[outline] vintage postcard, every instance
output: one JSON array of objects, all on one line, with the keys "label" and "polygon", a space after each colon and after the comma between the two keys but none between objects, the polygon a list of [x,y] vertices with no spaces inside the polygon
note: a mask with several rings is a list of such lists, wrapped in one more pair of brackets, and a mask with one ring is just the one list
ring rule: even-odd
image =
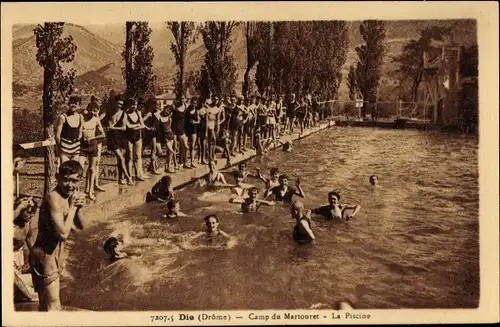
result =
[{"label": "vintage postcard", "polygon": [[455,323],[499,322],[498,2],[273,2],[83,3],[2,3],[2,303],[4,326],[184,325],[295,325]]}]

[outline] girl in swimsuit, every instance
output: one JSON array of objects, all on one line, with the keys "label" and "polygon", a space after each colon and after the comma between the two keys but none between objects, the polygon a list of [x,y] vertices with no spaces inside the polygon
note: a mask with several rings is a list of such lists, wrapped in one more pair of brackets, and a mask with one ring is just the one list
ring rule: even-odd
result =
[{"label": "girl in swimsuit", "polygon": [[296,220],[296,224],[293,231],[293,238],[296,242],[301,244],[308,243],[314,240],[315,236],[311,228],[311,224],[310,211],[308,210],[306,211],[303,203],[299,201],[295,201],[292,205],[291,209],[291,213],[292,217]]},{"label": "girl in swimsuit", "polygon": [[275,168],[271,168],[270,173],[270,178],[266,178],[261,172],[259,168],[257,168],[258,177],[264,182],[266,186],[266,190],[280,185],[279,180],[280,174],[279,169],[274,167]]},{"label": "girl in swimsuit", "polygon": [[70,109],[65,113],[60,115],[56,125],[55,139],[60,153],[60,160],[59,165],[67,161],[72,160],[79,161],[82,134],[83,130],[82,126],[83,118],[77,111],[80,105],[80,99],[75,96],[70,97],[68,104]]},{"label": "girl in swimsuit", "polygon": [[196,98],[192,98],[186,114],[186,124],[185,128],[186,132],[189,142],[189,149],[190,163],[189,167],[193,168],[197,167],[194,164],[194,156],[197,138],[198,129],[200,122],[200,117],[198,113],[198,109],[199,104]]},{"label": "girl in swimsuit", "polygon": [[[175,137],[172,128],[172,119],[171,115],[172,111],[172,107],[169,105],[164,108],[159,115],[157,114],[154,116],[159,120],[158,124],[160,130],[159,134],[162,140],[162,143],[165,143],[167,154],[167,158],[165,164],[165,171],[169,173],[174,173],[177,165],[177,160],[174,149],[175,143]],[[171,166],[172,161],[174,166]]]},{"label": "girl in swimsuit", "polygon": [[96,141],[98,141],[105,136],[104,130],[98,117],[94,116],[92,112],[85,110],[84,113],[83,130],[82,149],[81,147],[82,156],[80,156],[80,163],[83,168],[88,159],[89,167],[87,173],[85,187],[85,192],[91,200],[95,200],[94,189],[96,174],[96,169],[98,150],[98,146]]},{"label": "girl in swimsuit", "polygon": [[143,181],[147,178],[144,174],[142,163],[142,130],[147,128],[144,123],[141,112],[137,108],[137,102],[131,99],[126,102],[126,134],[128,142],[126,156],[128,171],[131,176],[133,176],[133,170],[135,167],[135,175],[137,180]]},{"label": "girl in swimsuit", "polygon": [[161,101],[157,101],[153,103],[152,112],[148,113],[144,118],[145,123],[148,127],[151,139],[151,163],[149,171],[157,175],[162,174],[159,170],[158,163],[158,155],[161,154],[161,144],[162,140],[161,129],[161,122],[159,118],[161,110]]},{"label": "girl in swimsuit", "polygon": [[125,136],[126,126],[126,122],[125,113],[122,109],[123,101],[118,99],[117,104],[117,109],[115,113],[110,117],[108,131],[107,135],[108,145],[108,149],[112,151],[117,159],[118,180],[120,184],[125,184],[122,178],[126,178],[129,185],[133,185],[132,179],[128,171],[124,155],[125,149],[127,145]]},{"label": "girl in swimsuit", "polygon": [[185,132],[186,116],[186,112],[187,110],[183,96],[180,100],[176,101],[172,115],[172,127],[174,135],[176,147],[178,147],[179,151],[179,166],[176,166],[176,169],[180,169],[181,164],[185,168],[192,168],[187,165],[187,157],[186,155],[189,147],[187,137]]},{"label": "girl in swimsuit", "polygon": [[330,191],[328,197],[329,205],[322,206],[312,210],[313,213],[324,216],[328,219],[344,219],[347,221],[352,218],[360,211],[361,207],[358,205],[342,205],[339,203],[340,197],[339,193],[335,191]]}]

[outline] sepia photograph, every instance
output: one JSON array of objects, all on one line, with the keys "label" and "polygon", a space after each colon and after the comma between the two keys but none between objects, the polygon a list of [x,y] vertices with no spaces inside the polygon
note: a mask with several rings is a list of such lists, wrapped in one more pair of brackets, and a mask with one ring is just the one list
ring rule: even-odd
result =
[{"label": "sepia photograph", "polygon": [[[18,12],[2,35],[2,48],[9,47],[11,62],[2,64],[2,95],[10,104],[2,107],[2,122],[8,113],[8,124],[2,123],[2,183],[12,184],[2,190],[3,254],[13,255],[1,263],[13,281],[2,279],[5,300],[20,317],[31,311],[68,312],[157,312],[142,316],[142,324],[240,324],[305,324],[370,323],[371,310],[440,309],[479,309],[489,288],[498,286],[498,266],[493,284],[482,289],[484,245],[480,245],[480,221],[493,228],[492,263],[498,263],[498,198],[483,207],[493,211],[484,222],[480,187],[480,138],[498,142],[497,130],[487,137],[481,116],[486,111],[479,69],[489,65],[479,61],[485,50],[479,32],[480,20],[472,14],[426,19],[406,14],[378,18],[337,14],[331,18],[282,14],[268,19],[229,13],[211,19],[208,10],[202,16],[144,15],[142,11],[109,17],[103,21],[76,16],[23,20]],[[498,164],[486,186],[497,194]],[[7,64],[11,72],[7,90],[3,78]],[[492,115],[498,129],[498,107],[493,103]],[[265,4],[252,3],[265,12]]]}]

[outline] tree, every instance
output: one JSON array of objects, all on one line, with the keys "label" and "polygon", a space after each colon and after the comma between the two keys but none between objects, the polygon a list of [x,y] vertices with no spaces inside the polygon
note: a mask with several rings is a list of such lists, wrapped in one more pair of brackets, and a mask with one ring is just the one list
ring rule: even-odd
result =
[{"label": "tree", "polygon": [[177,75],[175,81],[175,88],[176,98],[180,99],[182,95],[185,95],[184,75],[185,69],[185,59],[189,45],[195,42],[195,24],[192,22],[168,22],[167,25],[173,35],[174,39],[171,43],[171,47],[170,48],[174,56],[177,67],[178,65],[178,70]]},{"label": "tree", "polygon": [[[72,93],[75,74],[75,70],[63,71],[61,63],[73,62],[77,48],[71,36],[62,37],[64,23],[59,22],[48,23],[40,24],[33,30],[36,38],[36,46],[37,48],[36,59],[39,65],[43,67],[43,93],[42,97],[43,107],[43,117],[44,139],[54,138],[54,122],[56,118],[57,110],[61,103],[65,101],[67,96]],[[44,152],[44,195],[51,191],[55,175],[55,155],[53,146],[47,146]]]},{"label": "tree", "polygon": [[[358,56],[358,61],[356,69],[356,79],[361,93],[365,101],[374,102],[376,97],[376,91],[379,85],[381,74],[381,70],[385,53],[384,40],[385,42],[386,34],[385,25],[383,21],[371,20],[365,20],[360,26],[360,32],[365,43],[362,45],[355,48]],[[362,114],[364,116],[365,107]]]},{"label": "tree", "polygon": [[259,37],[258,32],[258,22],[246,22],[245,25],[246,49],[247,59],[247,66],[245,71],[243,84],[242,91],[244,97],[247,98],[249,93],[250,77],[250,72],[254,65],[256,64],[258,56]]},{"label": "tree", "polygon": [[399,64],[398,72],[402,79],[400,83],[404,85],[408,79],[411,85],[411,88],[409,94],[411,101],[417,102],[419,86],[423,79],[424,67],[424,52],[428,57],[433,58],[439,56],[441,51],[441,47],[432,45],[434,41],[443,41],[443,37],[450,34],[451,28],[433,26],[423,29],[418,40],[413,39],[408,41],[404,46],[401,54],[393,59],[393,62]]},{"label": "tree", "polygon": [[237,69],[232,56],[230,53],[232,41],[231,38],[231,33],[233,29],[237,24],[236,22],[220,22],[210,21],[203,24],[200,28],[200,32],[202,36],[205,48],[207,50],[201,71],[199,84],[200,96],[207,96],[207,91],[220,97],[224,94],[233,94],[236,81],[236,73]]},{"label": "tree", "polygon": [[349,99],[352,101],[356,100],[357,97],[358,87],[356,79],[356,70],[355,68],[352,64],[349,68],[349,74],[348,72],[347,82],[349,90]]},{"label": "tree", "polygon": [[152,70],[152,63],[154,56],[153,48],[149,44],[151,30],[148,26],[148,22],[126,22],[126,42],[124,51],[122,53],[122,57],[125,61],[125,65],[122,70],[126,83],[126,97],[135,99],[144,98],[147,92],[153,85],[156,77]]}]

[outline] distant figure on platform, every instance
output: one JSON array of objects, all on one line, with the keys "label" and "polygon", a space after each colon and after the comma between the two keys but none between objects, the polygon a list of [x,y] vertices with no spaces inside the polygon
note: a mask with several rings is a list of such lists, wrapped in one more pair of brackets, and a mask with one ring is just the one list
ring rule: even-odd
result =
[{"label": "distant figure on platform", "polygon": [[174,198],[174,193],[171,176],[165,174],[153,187],[150,192],[147,192],[146,197],[146,202],[150,202],[157,201],[167,203]]},{"label": "distant figure on platform", "polygon": [[167,204],[167,208],[168,212],[162,216],[164,218],[173,219],[181,217],[185,217],[188,216],[184,213],[180,211],[180,203],[178,200],[172,199]]},{"label": "distant figure on platform", "polygon": [[358,205],[340,205],[340,197],[339,193],[335,191],[328,192],[328,200],[329,204],[324,206],[319,207],[312,210],[313,214],[321,215],[329,219],[344,219],[347,221],[354,217],[360,210],[362,208]]},{"label": "distant figure on platform", "polygon": [[289,179],[287,175],[281,175],[279,178],[279,186],[275,186],[271,188],[266,191],[265,198],[269,197],[269,196],[273,195],[276,201],[282,201],[288,203],[292,203],[292,197],[295,195],[299,196],[303,198],[306,197],[300,185],[300,178],[297,178],[295,187],[289,187]]},{"label": "distant figure on platform", "polygon": [[83,229],[84,225],[78,210],[85,204],[85,194],[77,191],[77,186],[82,177],[83,169],[78,161],[71,160],[62,163],[56,176],[57,184],[54,190],[47,194],[41,205],[38,226],[38,233],[33,247],[30,253],[30,261],[33,284],[36,291],[39,295],[39,311],[46,311],[61,310],[60,295],[60,276],[64,269],[64,248],[65,242],[69,237],[71,230],[75,228]]},{"label": "distant figure on platform", "polygon": [[128,142],[127,143],[126,154],[125,159],[127,163],[127,171],[132,178],[134,167],[135,169],[136,180],[143,181],[148,178],[143,171],[143,161],[142,157],[143,141],[143,130],[148,128],[145,124],[142,115],[141,110],[138,110],[138,106],[136,101],[132,99],[128,99],[125,103],[124,106],[126,114],[125,116],[126,128],[125,134]]},{"label": "distant figure on platform", "polygon": [[69,160],[79,160],[81,142],[83,131],[83,117],[78,111],[80,107],[80,98],[71,95],[68,102],[69,107],[66,113],[61,114],[58,119],[56,125],[55,137],[56,143],[59,153],[60,160],[59,165]]},{"label": "distant figure on platform", "polygon": [[300,201],[296,201],[292,204],[291,211],[291,216],[295,219],[296,223],[294,228],[292,238],[298,243],[308,243],[315,239],[315,236],[311,228],[311,221],[310,214],[311,214],[310,210],[306,210],[302,202]]}]

